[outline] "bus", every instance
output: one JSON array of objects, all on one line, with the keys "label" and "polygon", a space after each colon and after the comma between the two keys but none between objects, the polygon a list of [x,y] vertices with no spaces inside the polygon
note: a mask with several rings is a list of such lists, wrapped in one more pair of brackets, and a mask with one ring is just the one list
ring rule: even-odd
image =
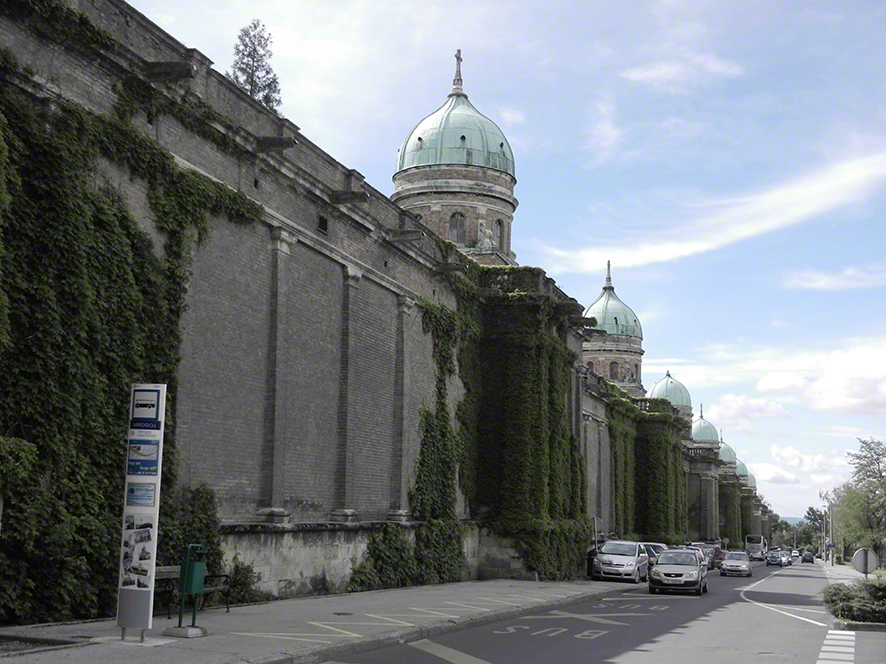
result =
[{"label": "bus", "polygon": [[760,535],[749,535],[751,534],[745,536],[745,550],[751,560],[764,560],[767,550],[767,540]]}]

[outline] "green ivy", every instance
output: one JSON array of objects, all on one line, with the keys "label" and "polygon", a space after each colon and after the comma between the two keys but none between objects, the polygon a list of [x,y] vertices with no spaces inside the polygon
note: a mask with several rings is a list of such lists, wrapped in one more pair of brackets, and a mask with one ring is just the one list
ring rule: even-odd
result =
[{"label": "green ivy", "polygon": [[[105,616],[113,611],[118,565],[129,388],[136,381],[168,384],[162,508],[170,521],[161,527],[159,559],[178,563],[182,541],[200,539],[208,548],[211,569],[221,564],[213,501],[205,488],[177,494],[174,411],[180,332],[193,244],[209,236],[209,216],[226,216],[237,223],[260,220],[261,208],[239,193],[199,175],[179,169],[169,153],[118,116],[101,116],[57,99],[50,105],[19,92],[15,81],[29,74],[8,51],[0,51],[0,369],[5,385],[0,394],[0,428],[7,448],[37,450],[24,480],[7,485],[0,550],[0,622],[25,622]],[[96,162],[102,156],[144,183],[156,226],[166,235],[162,258],[155,255],[150,238],[139,228],[117,191],[104,181]],[[5,12],[30,10],[27,20],[57,21],[65,8],[53,2],[18,2],[4,6]],[[4,455],[0,470],[7,470],[11,463]]]},{"label": "green ivy", "polygon": [[72,8],[63,0],[4,0],[0,5],[0,13],[13,21],[25,24],[45,38],[72,50],[81,49],[85,46],[112,52],[118,45],[118,41],[107,31],[94,25],[86,14]]}]

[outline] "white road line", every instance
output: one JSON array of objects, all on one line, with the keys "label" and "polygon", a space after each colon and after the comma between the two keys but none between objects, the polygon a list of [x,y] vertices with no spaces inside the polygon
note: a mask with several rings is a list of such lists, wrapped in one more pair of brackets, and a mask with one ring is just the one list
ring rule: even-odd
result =
[{"label": "white road line", "polygon": [[757,606],[806,622],[819,626],[827,627],[827,624],[816,621],[800,616],[795,615],[766,604],[758,602],[747,597],[745,593],[768,579],[778,575],[781,570],[779,570],[771,575],[760,580],[743,589],[740,593],[742,599]]},{"label": "white road line", "polygon": [[470,655],[425,639],[407,644],[453,664],[490,664],[488,661],[477,658]]}]

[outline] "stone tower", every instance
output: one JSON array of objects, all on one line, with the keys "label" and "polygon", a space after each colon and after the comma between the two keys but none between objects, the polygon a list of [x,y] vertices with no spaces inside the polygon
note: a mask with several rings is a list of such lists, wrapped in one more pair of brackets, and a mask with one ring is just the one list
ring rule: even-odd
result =
[{"label": "stone tower", "polygon": [[418,217],[422,224],[443,238],[451,241],[483,265],[516,265],[516,256],[511,250],[511,227],[518,202],[513,194],[516,182],[513,153],[501,129],[472,105],[463,89],[461,73],[461,50],[456,53],[456,69],[452,89],[443,105],[416,125],[408,135],[399,151],[396,172],[393,177],[395,188],[390,200]]},{"label": "stone tower", "polygon": [[607,274],[605,284],[599,297],[584,313],[585,318],[593,317],[596,321],[596,327],[586,328],[587,340],[583,343],[582,362],[597,374],[614,383],[637,399],[646,396],[641,379],[643,350],[642,345],[642,328],[635,313],[619,299],[612,284],[609,261],[607,263]]}]

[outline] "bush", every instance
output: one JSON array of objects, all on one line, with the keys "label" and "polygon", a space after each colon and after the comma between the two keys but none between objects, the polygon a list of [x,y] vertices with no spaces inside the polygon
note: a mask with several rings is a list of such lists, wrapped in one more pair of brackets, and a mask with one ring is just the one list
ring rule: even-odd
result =
[{"label": "bush", "polygon": [[270,601],[274,596],[270,593],[256,588],[258,574],[254,570],[253,565],[240,560],[238,555],[234,555],[232,570],[230,571],[231,579],[230,603],[238,604]]},{"label": "bush", "polygon": [[831,584],[822,591],[823,601],[828,610],[837,618],[845,621],[886,623],[886,579],[874,578],[875,579],[860,580],[850,585],[842,584]]}]

